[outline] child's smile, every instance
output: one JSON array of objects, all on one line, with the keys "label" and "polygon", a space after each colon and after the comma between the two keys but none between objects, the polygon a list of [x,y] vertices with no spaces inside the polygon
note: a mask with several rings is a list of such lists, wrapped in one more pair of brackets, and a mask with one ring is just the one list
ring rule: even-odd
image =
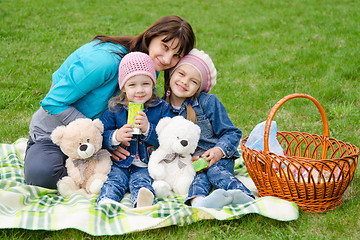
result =
[{"label": "child's smile", "polygon": [[172,75],[170,81],[170,86],[172,93],[171,97],[172,103],[176,102],[181,101],[181,103],[187,98],[189,98],[195,95],[199,89],[200,88],[202,79],[200,73],[197,69],[192,66],[188,64],[183,64],[177,68]]},{"label": "child's smile", "polygon": [[180,91],[182,91],[186,92],[187,90],[187,88],[182,85],[183,84],[177,83],[176,86]]},{"label": "child's smile", "polygon": [[138,100],[139,101],[143,101],[143,100],[145,96],[135,96],[134,98]]},{"label": "child's smile", "polygon": [[122,90],[126,93],[127,98],[130,102],[139,103],[144,103],[149,100],[152,96],[153,90],[153,83],[150,77],[145,75],[136,75],[132,77],[125,83],[125,84]]}]

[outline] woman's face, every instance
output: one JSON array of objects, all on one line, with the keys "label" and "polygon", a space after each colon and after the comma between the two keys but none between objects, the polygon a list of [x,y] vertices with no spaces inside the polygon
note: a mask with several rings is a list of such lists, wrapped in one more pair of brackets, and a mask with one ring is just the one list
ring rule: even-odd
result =
[{"label": "woman's face", "polygon": [[173,67],[177,64],[181,57],[178,53],[180,45],[179,43],[178,45],[179,40],[177,39],[173,39],[167,42],[163,42],[163,39],[167,36],[157,36],[151,40],[149,47],[148,46],[149,55],[153,61],[155,65],[155,70],[159,72]]}]

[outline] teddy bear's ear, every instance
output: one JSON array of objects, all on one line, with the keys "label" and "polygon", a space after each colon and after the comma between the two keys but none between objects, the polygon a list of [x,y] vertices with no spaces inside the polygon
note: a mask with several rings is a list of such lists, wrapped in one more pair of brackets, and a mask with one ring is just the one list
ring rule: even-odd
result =
[{"label": "teddy bear's ear", "polygon": [[52,133],[51,136],[52,141],[57,145],[60,145],[61,143],[61,141],[63,137],[63,135],[65,131],[65,126],[59,126],[55,128]]},{"label": "teddy bear's ear", "polygon": [[104,132],[104,126],[101,120],[100,119],[96,119],[92,121],[94,122],[93,123],[98,130],[102,133]]},{"label": "teddy bear's ear", "polygon": [[163,117],[165,118],[161,118],[156,127],[156,133],[159,135],[160,134],[162,129],[164,129],[165,126],[170,122],[171,118],[169,117]]}]

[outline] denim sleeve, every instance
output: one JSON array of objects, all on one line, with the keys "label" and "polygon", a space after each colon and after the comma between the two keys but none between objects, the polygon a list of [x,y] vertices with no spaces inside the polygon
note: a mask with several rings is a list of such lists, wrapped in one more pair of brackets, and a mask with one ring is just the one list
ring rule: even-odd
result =
[{"label": "denim sleeve", "polygon": [[[152,146],[158,147],[159,146],[158,137],[156,132],[156,128],[158,121],[155,123],[149,123],[149,131],[147,136],[143,136],[142,140],[146,142],[148,144]],[[159,114],[158,120],[159,119],[160,121],[161,118],[168,117],[172,117],[170,111],[170,105],[164,101],[162,100],[161,106],[157,107],[156,113]]]},{"label": "denim sleeve", "polygon": [[[55,83],[45,97],[41,102],[43,109],[52,115],[60,113],[66,110],[71,105],[80,99],[88,93],[102,85],[113,73],[113,72],[118,70],[118,63],[111,54],[110,54],[100,50],[98,51],[93,51],[86,55],[71,63],[66,72],[60,79],[53,79]],[[52,78],[57,78],[58,76],[55,72]]]},{"label": "denim sleeve", "polygon": [[149,122],[149,130],[147,136],[142,135],[142,140],[146,142],[149,145],[157,147],[159,146],[158,139],[155,129],[156,128],[156,124],[152,123]]},{"label": "denim sleeve", "polygon": [[230,119],[224,106],[216,96],[212,94],[209,94],[209,99],[205,102],[204,111],[208,117],[211,123],[213,130],[214,134],[218,137],[218,141],[215,147],[220,147],[223,151],[225,153],[225,157],[228,158],[232,157],[237,151],[238,146],[242,135],[241,129],[236,128]]},{"label": "denim sleeve", "polygon": [[112,136],[117,129],[116,122],[116,118],[114,113],[108,110],[107,109],[101,118],[101,120],[104,126],[103,141],[103,147],[109,150],[114,150],[118,147],[117,146],[113,147],[111,143],[112,141]]}]

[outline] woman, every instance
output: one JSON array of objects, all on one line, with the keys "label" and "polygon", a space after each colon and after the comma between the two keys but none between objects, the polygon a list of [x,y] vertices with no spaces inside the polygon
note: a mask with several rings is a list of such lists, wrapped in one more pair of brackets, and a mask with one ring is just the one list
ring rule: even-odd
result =
[{"label": "woman", "polygon": [[[136,36],[97,36],[90,42],[84,45],[71,54],[52,76],[52,87],[40,104],[40,108],[32,117],[30,125],[30,135],[26,152],[24,170],[26,183],[32,185],[55,189],[57,181],[67,174],[65,164],[67,156],[61,152],[60,148],[51,141],[50,134],[57,126],[65,125],[78,118],[99,118],[107,108],[108,100],[119,92],[118,81],[118,71],[120,62],[125,53],[136,51],[147,53],[154,62],[157,73],[171,68],[195,46],[195,36],[189,23],[181,17],[170,15],[159,19],[144,32]],[[116,159],[125,159],[129,153],[120,147],[113,155]]]}]

